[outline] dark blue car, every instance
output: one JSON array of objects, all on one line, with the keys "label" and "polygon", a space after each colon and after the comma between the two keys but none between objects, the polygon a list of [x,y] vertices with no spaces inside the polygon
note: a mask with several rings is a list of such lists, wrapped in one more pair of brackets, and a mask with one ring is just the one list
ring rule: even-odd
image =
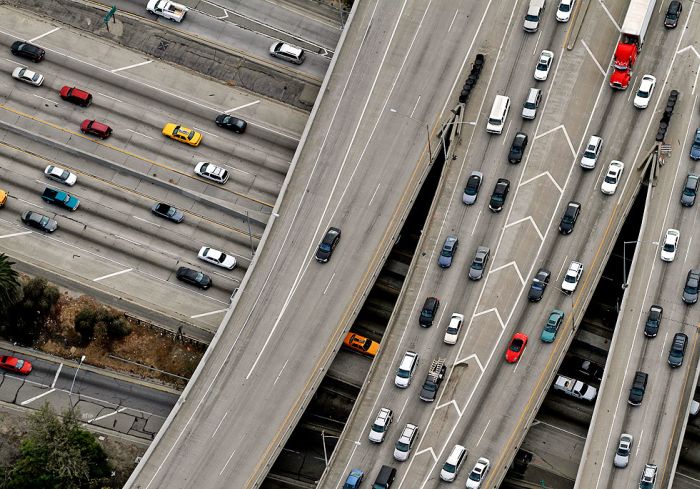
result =
[{"label": "dark blue car", "polygon": [[359,488],[362,481],[364,477],[364,472],[359,469],[352,469],[344,484],[343,489],[355,489]]},{"label": "dark blue car", "polygon": [[700,160],[700,128],[697,128],[693,142],[690,149],[690,158],[694,160]]}]

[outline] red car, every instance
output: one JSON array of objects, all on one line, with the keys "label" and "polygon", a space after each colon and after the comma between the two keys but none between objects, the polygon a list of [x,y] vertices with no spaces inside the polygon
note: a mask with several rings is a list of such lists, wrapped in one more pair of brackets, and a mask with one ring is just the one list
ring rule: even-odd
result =
[{"label": "red car", "polygon": [[85,119],[81,124],[80,128],[82,132],[86,134],[90,134],[98,137],[104,139],[110,136],[113,130],[107,125],[97,121],[93,120]]},{"label": "red car", "polygon": [[518,332],[514,334],[509,344],[505,357],[508,363],[516,363],[519,359],[527,344],[528,338],[526,334]]},{"label": "red car", "polygon": [[30,373],[32,369],[32,365],[29,361],[20,359],[16,357],[10,356],[2,356],[0,359],[0,368],[2,368],[16,373],[25,374],[25,375]]}]

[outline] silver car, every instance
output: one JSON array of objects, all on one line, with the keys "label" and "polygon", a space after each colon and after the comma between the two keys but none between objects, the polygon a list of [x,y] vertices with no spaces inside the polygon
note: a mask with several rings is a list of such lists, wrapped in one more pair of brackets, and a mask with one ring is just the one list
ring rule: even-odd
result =
[{"label": "silver car", "polygon": [[469,272],[469,279],[474,280],[480,280],[483,276],[484,271],[487,265],[490,255],[490,249],[485,246],[479,246],[476,251],[474,259],[470,267]]},{"label": "silver car", "polygon": [[41,86],[44,80],[43,75],[30,70],[25,67],[16,67],[12,73],[12,77],[16,79],[35,86]]},{"label": "silver car", "polygon": [[463,194],[463,203],[467,205],[472,205],[476,202],[478,194],[483,178],[483,174],[478,171],[473,171],[469,177]]},{"label": "silver car", "polygon": [[624,433],[620,435],[618,447],[615,454],[614,461],[614,466],[619,468],[623,468],[627,466],[629,462],[629,457],[631,450],[633,442],[633,436],[630,434]]},{"label": "silver car", "polygon": [[537,112],[541,99],[541,90],[536,88],[530,88],[526,99],[523,105],[522,114],[522,118],[530,120],[535,119]]}]

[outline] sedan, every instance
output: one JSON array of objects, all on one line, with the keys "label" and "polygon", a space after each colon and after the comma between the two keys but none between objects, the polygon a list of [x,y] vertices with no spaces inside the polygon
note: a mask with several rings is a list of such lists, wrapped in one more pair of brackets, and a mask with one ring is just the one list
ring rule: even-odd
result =
[{"label": "sedan", "polygon": [[182,222],[184,219],[184,214],[180,210],[165,203],[156,203],[152,208],[153,213],[158,216],[172,221],[178,223]]},{"label": "sedan", "polygon": [[519,332],[514,334],[508,346],[505,356],[506,361],[509,363],[516,363],[520,358],[527,344],[528,336],[523,333]]},{"label": "sedan", "polygon": [[240,134],[244,133],[247,127],[247,123],[243,120],[236,117],[225,114],[221,114],[216,117],[215,121],[218,126],[224,128],[231,130],[236,133]]},{"label": "sedan", "polygon": [[226,268],[230,270],[236,267],[236,258],[218,250],[209,247],[203,246],[198,253],[198,257],[203,260],[220,267]]},{"label": "sedan", "polygon": [[664,240],[663,245],[660,252],[660,257],[662,261],[671,262],[674,260],[678,247],[680,236],[680,232],[675,229],[668,229],[665,236]]},{"label": "sedan", "polygon": [[16,79],[35,86],[41,86],[44,80],[44,76],[33,71],[32,71],[25,67],[16,67],[12,73],[12,77]]},{"label": "sedan", "polygon": [[601,185],[601,192],[607,195],[613,195],[615,192],[624,172],[624,165],[621,161],[613,160],[610,164],[606,175]]},{"label": "sedan", "polygon": [[346,479],[342,489],[359,489],[360,486],[364,478],[364,472],[359,469],[351,469],[350,473]]},{"label": "sedan", "polygon": [[581,204],[578,202],[572,201],[567,204],[566,210],[561,219],[559,227],[559,232],[564,235],[570,234],[573,230],[581,209]]},{"label": "sedan", "polygon": [[202,177],[213,181],[221,184],[225,184],[229,178],[229,172],[224,168],[209,162],[198,162],[194,169],[195,173]]},{"label": "sedan", "polygon": [[77,179],[76,175],[69,171],[53,165],[48,165],[44,172],[45,176],[50,179],[67,185],[72,186],[76,183]]},{"label": "sedan", "polygon": [[650,308],[644,330],[644,335],[648,337],[656,337],[658,333],[660,326],[660,322],[662,318],[663,310],[662,306],[656,305],[652,305]]},{"label": "sedan", "polygon": [[202,135],[198,132],[174,123],[167,123],[162,130],[163,135],[170,138],[187,144],[191,146],[199,146],[202,140]]},{"label": "sedan", "polygon": [[464,319],[464,315],[457,313],[453,313],[449,324],[446,330],[444,337],[444,343],[451,345],[456,344]]},{"label": "sedan", "polygon": [[559,22],[568,22],[570,19],[571,13],[573,10],[575,4],[575,0],[560,0],[560,2],[556,14],[556,20]]},{"label": "sedan", "polygon": [[473,171],[469,177],[463,194],[463,203],[467,205],[471,205],[476,202],[480,186],[483,179],[483,174],[478,171]]},{"label": "sedan", "polygon": [[688,273],[682,296],[682,301],[688,304],[693,304],[698,301],[698,297],[700,286],[700,269],[691,269]]},{"label": "sedan", "polygon": [[672,0],[669,5],[664,21],[664,26],[667,28],[674,28],[677,26],[679,18],[682,11],[682,3],[678,0]]},{"label": "sedan", "polygon": [[176,272],[176,278],[181,281],[198,287],[205,290],[211,287],[212,281],[209,276],[200,271],[185,267],[179,267]]},{"label": "sedan", "polygon": [[555,308],[550,314],[547,322],[541,334],[541,340],[546,343],[552,343],[555,339],[558,331],[562,323],[565,316],[564,312]]},{"label": "sedan", "polygon": [[21,218],[22,222],[27,225],[48,233],[54,232],[58,226],[57,221],[48,217],[33,211],[28,210],[22,213]]},{"label": "sedan", "polygon": [[633,103],[636,108],[643,109],[648,107],[649,102],[654,90],[656,82],[656,78],[652,75],[646,74],[642,78],[640,85],[634,99]]},{"label": "sedan", "polygon": [[682,193],[680,202],[682,206],[687,207],[692,207],[695,202],[698,190],[700,180],[700,176],[692,174],[688,174]]},{"label": "sedan", "polygon": [[513,164],[520,163],[524,155],[524,153],[528,143],[528,135],[522,132],[517,132],[514,137],[509,153],[508,157],[508,161]]},{"label": "sedan", "polygon": [[582,275],[584,267],[582,263],[576,261],[572,261],[567,271],[562,283],[562,291],[566,293],[573,293],[576,289]]},{"label": "sedan", "polygon": [[623,468],[627,466],[629,461],[629,457],[631,450],[633,442],[633,435],[624,433],[620,435],[618,447],[614,459],[614,466],[619,468]]},{"label": "sedan", "polygon": [[459,241],[457,236],[452,235],[448,235],[446,238],[439,257],[438,260],[438,265],[442,268],[448,268],[451,266],[453,258],[455,254],[458,247]]},{"label": "sedan", "polygon": [[490,460],[484,457],[480,457],[477,461],[476,465],[470,473],[466,483],[466,489],[479,489],[483,481],[486,477],[488,473],[490,466]]},{"label": "sedan", "polygon": [[509,188],[510,184],[509,180],[503,178],[499,178],[496,184],[489,203],[489,209],[494,212],[500,212],[505,204],[506,198],[509,192]]},{"label": "sedan", "polygon": [[376,356],[378,352],[380,344],[377,342],[355,333],[349,332],[344,339],[343,344],[348,348],[365,355],[372,357]]},{"label": "sedan", "polygon": [[531,302],[539,302],[542,298],[551,276],[551,272],[544,268],[540,268],[534,278],[531,284],[530,289],[528,293],[528,300]]},{"label": "sedan", "polygon": [[551,67],[554,56],[553,51],[543,50],[540,56],[535,70],[534,75],[535,80],[540,81],[546,81]]},{"label": "sedan", "polygon": [[324,263],[328,262],[341,237],[341,229],[334,227],[330,227],[319,245],[314,258],[320,263]]},{"label": "sedan", "polygon": [[32,369],[32,365],[29,361],[20,359],[16,357],[4,355],[0,357],[0,368],[10,371],[14,373],[25,374],[25,375],[30,373]]},{"label": "sedan", "polygon": [[700,128],[697,128],[695,134],[690,150],[690,158],[694,160],[700,160]]},{"label": "sedan", "polygon": [[490,248],[483,246],[479,246],[476,251],[473,261],[470,267],[468,275],[469,279],[474,280],[480,280],[482,277],[490,256]]}]

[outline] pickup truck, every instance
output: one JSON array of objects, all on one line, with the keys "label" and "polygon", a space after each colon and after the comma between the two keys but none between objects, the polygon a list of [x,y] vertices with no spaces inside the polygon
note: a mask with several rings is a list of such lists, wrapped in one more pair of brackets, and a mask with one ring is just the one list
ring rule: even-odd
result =
[{"label": "pickup truck", "polygon": [[560,391],[575,398],[584,400],[593,401],[597,394],[597,389],[581,381],[561,375],[559,375],[553,385],[553,389]]},{"label": "pickup truck", "polygon": [[183,5],[167,0],[150,0],[147,5],[146,8],[148,12],[158,15],[176,22],[181,22],[189,9]]},{"label": "pickup truck", "polygon": [[79,205],[79,199],[63,191],[48,187],[47,187],[42,194],[41,198],[48,203],[63,207],[71,211],[75,211]]},{"label": "pickup truck", "polygon": [[438,390],[446,372],[445,359],[435,359],[432,363],[419,395],[420,399],[426,402],[432,402],[436,399]]}]

